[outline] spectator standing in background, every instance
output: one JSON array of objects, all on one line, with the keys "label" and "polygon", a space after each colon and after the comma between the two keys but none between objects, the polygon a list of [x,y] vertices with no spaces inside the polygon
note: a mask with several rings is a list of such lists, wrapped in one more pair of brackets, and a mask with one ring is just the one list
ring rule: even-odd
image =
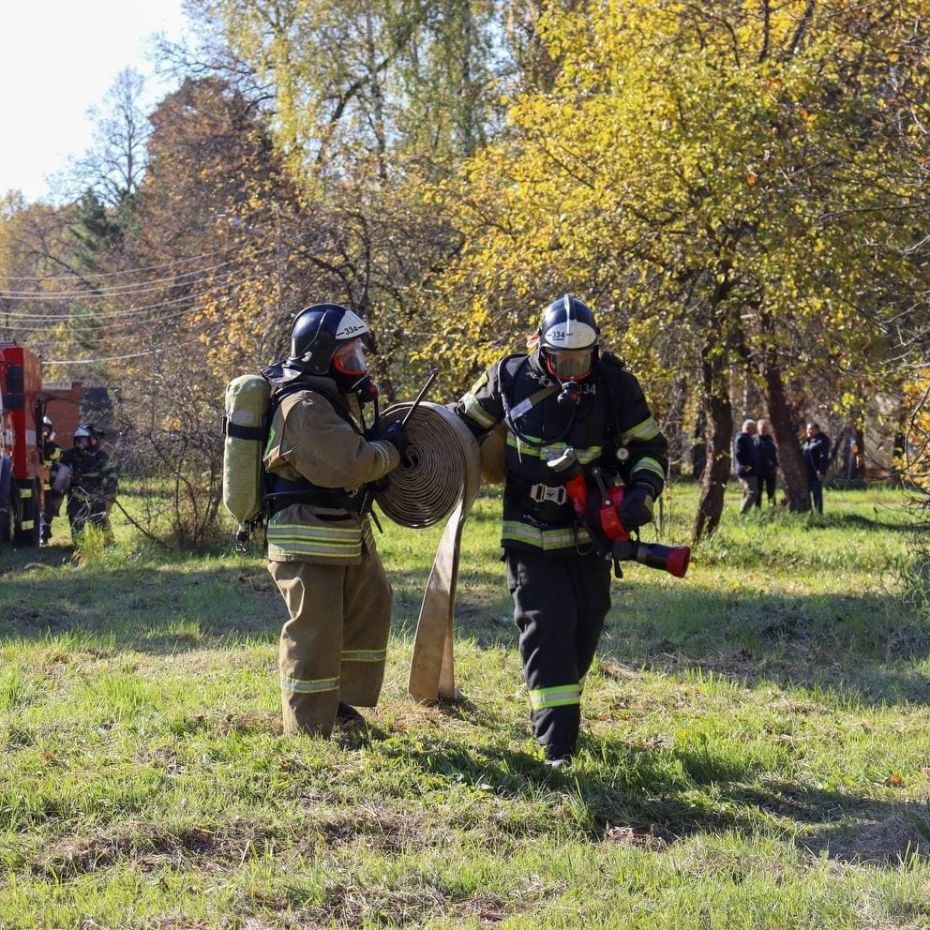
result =
[{"label": "spectator standing in background", "polygon": [[806,436],[802,446],[802,456],[806,466],[809,486],[809,492],[813,508],[819,513],[823,514],[823,486],[830,459],[830,439],[815,422],[809,422],[806,427]]},{"label": "spectator standing in background", "polygon": [[770,422],[765,418],[757,420],[756,454],[757,462],[756,466],[759,488],[755,505],[761,507],[763,489],[770,505],[774,506],[775,501],[776,478],[778,466],[777,452]]},{"label": "spectator standing in background", "polygon": [[753,506],[757,505],[760,492],[758,476],[756,470],[756,450],[754,438],[756,433],[756,420],[748,419],[743,422],[741,431],[734,440],[733,452],[735,472],[743,491],[743,499],[740,509],[741,514],[747,513]]}]

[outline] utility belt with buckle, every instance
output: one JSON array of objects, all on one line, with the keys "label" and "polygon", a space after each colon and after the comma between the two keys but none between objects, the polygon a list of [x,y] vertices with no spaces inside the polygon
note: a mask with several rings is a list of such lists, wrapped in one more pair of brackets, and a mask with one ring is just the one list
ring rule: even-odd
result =
[{"label": "utility belt with buckle", "polygon": [[567,491],[564,485],[552,486],[540,483],[530,485],[528,490],[529,496],[536,503],[550,502],[559,505],[565,504],[568,499]]},{"label": "utility belt with buckle", "polygon": [[296,504],[305,504],[317,507],[336,509],[343,509],[351,513],[362,513],[363,492],[351,493],[344,489],[318,487],[306,481],[291,480],[275,475],[270,475],[270,489],[266,491],[264,498],[272,516],[289,506]]}]

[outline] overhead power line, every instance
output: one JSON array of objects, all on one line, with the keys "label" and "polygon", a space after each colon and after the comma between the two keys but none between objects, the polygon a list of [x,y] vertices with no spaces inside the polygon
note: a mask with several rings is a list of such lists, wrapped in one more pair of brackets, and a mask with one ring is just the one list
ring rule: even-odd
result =
[{"label": "overhead power line", "polygon": [[[155,303],[138,306],[131,304],[125,309],[114,310],[88,311],[88,318],[101,319],[143,316],[163,307],[175,306],[180,303],[194,299],[202,300],[206,295],[222,293],[239,271],[235,268],[213,280],[197,296],[186,295]],[[20,321],[26,323],[47,323],[66,322],[69,318],[62,314],[32,313],[16,310],[0,311],[2,319]],[[262,262],[255,262],[254,270],[261,271],[267,268],[267,258]],[[95,300],[104,300],[104,297],[94,297]],[[138,294],[132,294],[130,299],[135,298]]]},{"label": "overhead power line", "polygon": [[166,350],[166,346],[158,347],[156,346],[144,352],[134,353],[124,355],[75,360],[42,360],[43,366],[60,365],[81,365],[134,358],[147,356]]},{"label": "overhead power line", "polygon": [[155,310],[173,306],[194,300],[201,300],[211,293],[224,291],[223,286],[217,285],[197,295],[187,295],[169,300],[137,307],[131,305],[127,310],[102,311],[88,310],[85,316],[75,318],[61,313],[57,314],[34,314],[0,311],[0,317],[6,320],[20,321],[26,323],[44,323],[48,325],[72,322],[76,319],[85,319],[91,321],[116,318],[129,318],[146,315]]},{"label": "overhead power line", "polygon": [[[183,265],[204,259],[210,259],[224,253],[214,252],[158,263],[110,272],[86,272],[81,275],[87,278],[113,278],[131,275]],[[48,282],[58,280],[73,281],[76,273],[69,274],[25,276],[5,275],[6,280],[16,282]]]},{"label": "overhead power line", "polygon": [[47,302],[55,300],[100,298],[145,293],[161,289],[166,286],[195,283],[191,280],[230,266],[239,266],[246,262],[254,262],[258,257],[267,254],[273,247],[269,246],[251,253],[247,256],[242,256],[213,265],[201,267],[173,275],[105,288],[64,291],[0,291],[0,299],[16,302]]},{"label": "overhead power line", "polygon": [[[114,334],[120,332],[130,332],[151,324],[159,324],[165,321],[176,319],[203,310],[207,303],[194,302],[191,306],[179,311],[157,315],[149,319],[137,320],[133,319],[127,320],[120,319],[106,323],[105,330],[108,334]],[[49,333],[55,324],[51,323],[40,325],[25,325],[18,322],[12,324],[0,325],[0,329],[10,330],[19,333]],[[93,325],[97,320],[96,316],[85,318],[58,318],[57,322],[69,328],[78,328],[82,325]]]}]

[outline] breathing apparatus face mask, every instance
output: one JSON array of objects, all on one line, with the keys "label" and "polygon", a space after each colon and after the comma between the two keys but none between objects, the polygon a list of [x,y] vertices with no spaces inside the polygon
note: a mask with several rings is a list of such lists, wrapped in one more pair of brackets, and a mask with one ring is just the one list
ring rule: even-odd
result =
[{"label": "breathing apparatus face mask", "polygon": [[369,375],[363,337],[341,343],[334,353],[331,362],[331,375],[334,379],[339,390],[344,393],[354,393],[362,404],[378,401],[378,389]]},{"label": "breathing apparatus face mask", "polygon": [[362,378],[367,372],[367,362],[362,338],[358,338],[341,343],[335,351],[332,357],[332,365],[336,372],[349,377]]},{"label": "breathing apparatus face mask", "polygon": [[551,375],[561,381],[573,381],[585,379],[592,370],[594,347],[579,349],[556,349],[547,347],[543,350],[547,369]]}]

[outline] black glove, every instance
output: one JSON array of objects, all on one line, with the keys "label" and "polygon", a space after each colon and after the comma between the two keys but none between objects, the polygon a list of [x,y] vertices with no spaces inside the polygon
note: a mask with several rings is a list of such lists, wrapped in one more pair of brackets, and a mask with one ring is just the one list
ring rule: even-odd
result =
[{"label": "black glove", "polygon": [[400,421],[396,421],[391,423],[384,429],[379,438],[393,444],[402,455],[410,445],[410,439],[406,430]]},{"label": "black glove", "polygon": [[624,492],[622,504],[620,510],[620,521],[625,529],[631,530],[651,522],[653,518],[653,488],[645,483],[636,483]]}]

